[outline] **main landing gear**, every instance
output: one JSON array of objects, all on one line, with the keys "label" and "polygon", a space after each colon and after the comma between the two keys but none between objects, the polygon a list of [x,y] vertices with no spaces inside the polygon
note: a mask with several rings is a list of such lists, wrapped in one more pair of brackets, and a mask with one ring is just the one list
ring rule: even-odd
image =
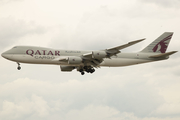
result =
[{"label": "main landing gear", "polygon": [[80,68],[79,72],[81,72],[81,75],[84,75],[85,73],[82,68],[81,70]]},{"label": "main landing gear", "polygon": [[78,71],[82,73],[80,74],[83,75],[85,74],[84,70],[85,71],[88,73],[92,73],[96,71],[95,70],[93,67],[89,66],[85,66]]},{"label": "main landing gear", "polygon": [[86,73],[83,71],[82,70],[81,75],[84,75]]},{"label": "main landing gear", "polygon": [[20,64],[21,63],[17,63],[18,65],[17,69],[20,70],[21,69]]}]

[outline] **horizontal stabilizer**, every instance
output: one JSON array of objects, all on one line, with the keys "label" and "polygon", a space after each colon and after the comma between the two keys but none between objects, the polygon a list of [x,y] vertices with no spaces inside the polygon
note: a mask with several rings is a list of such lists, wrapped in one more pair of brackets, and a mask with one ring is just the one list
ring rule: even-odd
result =
[{"label": "horizontal stabilizer", "polygon": [[151,56],[148,58],[157,58],[166,57],[175,53],[179,51],[171,51],[173,52],[169,52],[156,55]]}]

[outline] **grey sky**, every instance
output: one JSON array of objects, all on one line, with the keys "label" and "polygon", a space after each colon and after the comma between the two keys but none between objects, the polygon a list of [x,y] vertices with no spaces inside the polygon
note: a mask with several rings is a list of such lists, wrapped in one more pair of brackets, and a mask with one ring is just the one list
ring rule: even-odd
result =
[{"label": "grey sky", "polygon": [[[131,119],[136,120],[180,120],[180,97],[179,93],[180,89],[180,63],[180,56],[179,52],[170,57],[170,59],[163,61],[145,64],[126,67],[110,68],[103,68],[97,69],[95,73],[82,76],[76,71],[69,73],[65,73],[61,72],[59,66],[47,65],[39,65],[21,64],[22,70],[20,71],[16,70],[17,64],[0,57],[0,119],[7,120],[41,120],[57,119],[70,120],[74,119],[81,120],[127,120]],[[160,35],[164,32],[175,32],[169,46],[168,51],[176,50],[179,51],[180,40],[180,28],[179,24],[180,18],[180,0],[161,0],[157,1],[139,0],[124,1],[114,0],[96,0],[92,1],[76,0],[77,1],[69,0],[64,1],[56,0],[18,0],[14,1],[8,0],[1,0],[0,11],[1,11],[0,20],[0,53],[16,45],[30,45],[48,47],[60,49],[74,49],[83,50],[81,49],[93,50],[104,49],[126,43],[133,40],[148,38],[142,42],[121,51],[124,52],[135,52],[141,50]]]},{"label": "grey sky", "polygon": [[27,23],[23,20],[16,20],[11,17],[7,17],[9,18],[1,18],[0,23],[0,37],[1,41],[0,42],[0,46],[1,50],[5,47],[6,47],[15,43],[21,38],[31,35],[35,35],[42,34],[47,30],[44,27],[35,25],[35,23],[31,22]]}]

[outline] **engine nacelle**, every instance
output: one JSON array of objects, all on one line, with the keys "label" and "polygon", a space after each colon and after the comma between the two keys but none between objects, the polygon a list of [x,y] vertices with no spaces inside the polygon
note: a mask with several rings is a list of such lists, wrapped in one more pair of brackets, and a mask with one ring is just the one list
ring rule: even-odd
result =
[{"label": "engine nacelle", "polygon": [[93,51],[92,54],[92,58],[99,59],[105,58],[107,55],[108,54],[104,51]]},{"label": "engine nacelle", "polygon": [[68,58],[68,64],[78,64],[82,63],[82,58],[81,57],[71,56],[69,57]]},{"label": "engine nacelle", "polygon": [[65,66],[61,65],[60,67],[62,72],[63,71],[69,72],[73,70],[74,69],[76,68],[72,66]]}]

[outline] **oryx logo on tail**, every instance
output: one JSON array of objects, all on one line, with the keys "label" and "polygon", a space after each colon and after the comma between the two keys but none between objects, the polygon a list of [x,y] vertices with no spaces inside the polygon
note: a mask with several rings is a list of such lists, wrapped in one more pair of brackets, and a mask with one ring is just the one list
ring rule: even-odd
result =
[{"label": "oryx logo on tail", "polygon": [[160,51],[161,53],[165,53],[168,46],[168,44],[172,36],[172,34],[168,36],[162,40],[152,49],[154,51],[152,52],[156,52]]}]

